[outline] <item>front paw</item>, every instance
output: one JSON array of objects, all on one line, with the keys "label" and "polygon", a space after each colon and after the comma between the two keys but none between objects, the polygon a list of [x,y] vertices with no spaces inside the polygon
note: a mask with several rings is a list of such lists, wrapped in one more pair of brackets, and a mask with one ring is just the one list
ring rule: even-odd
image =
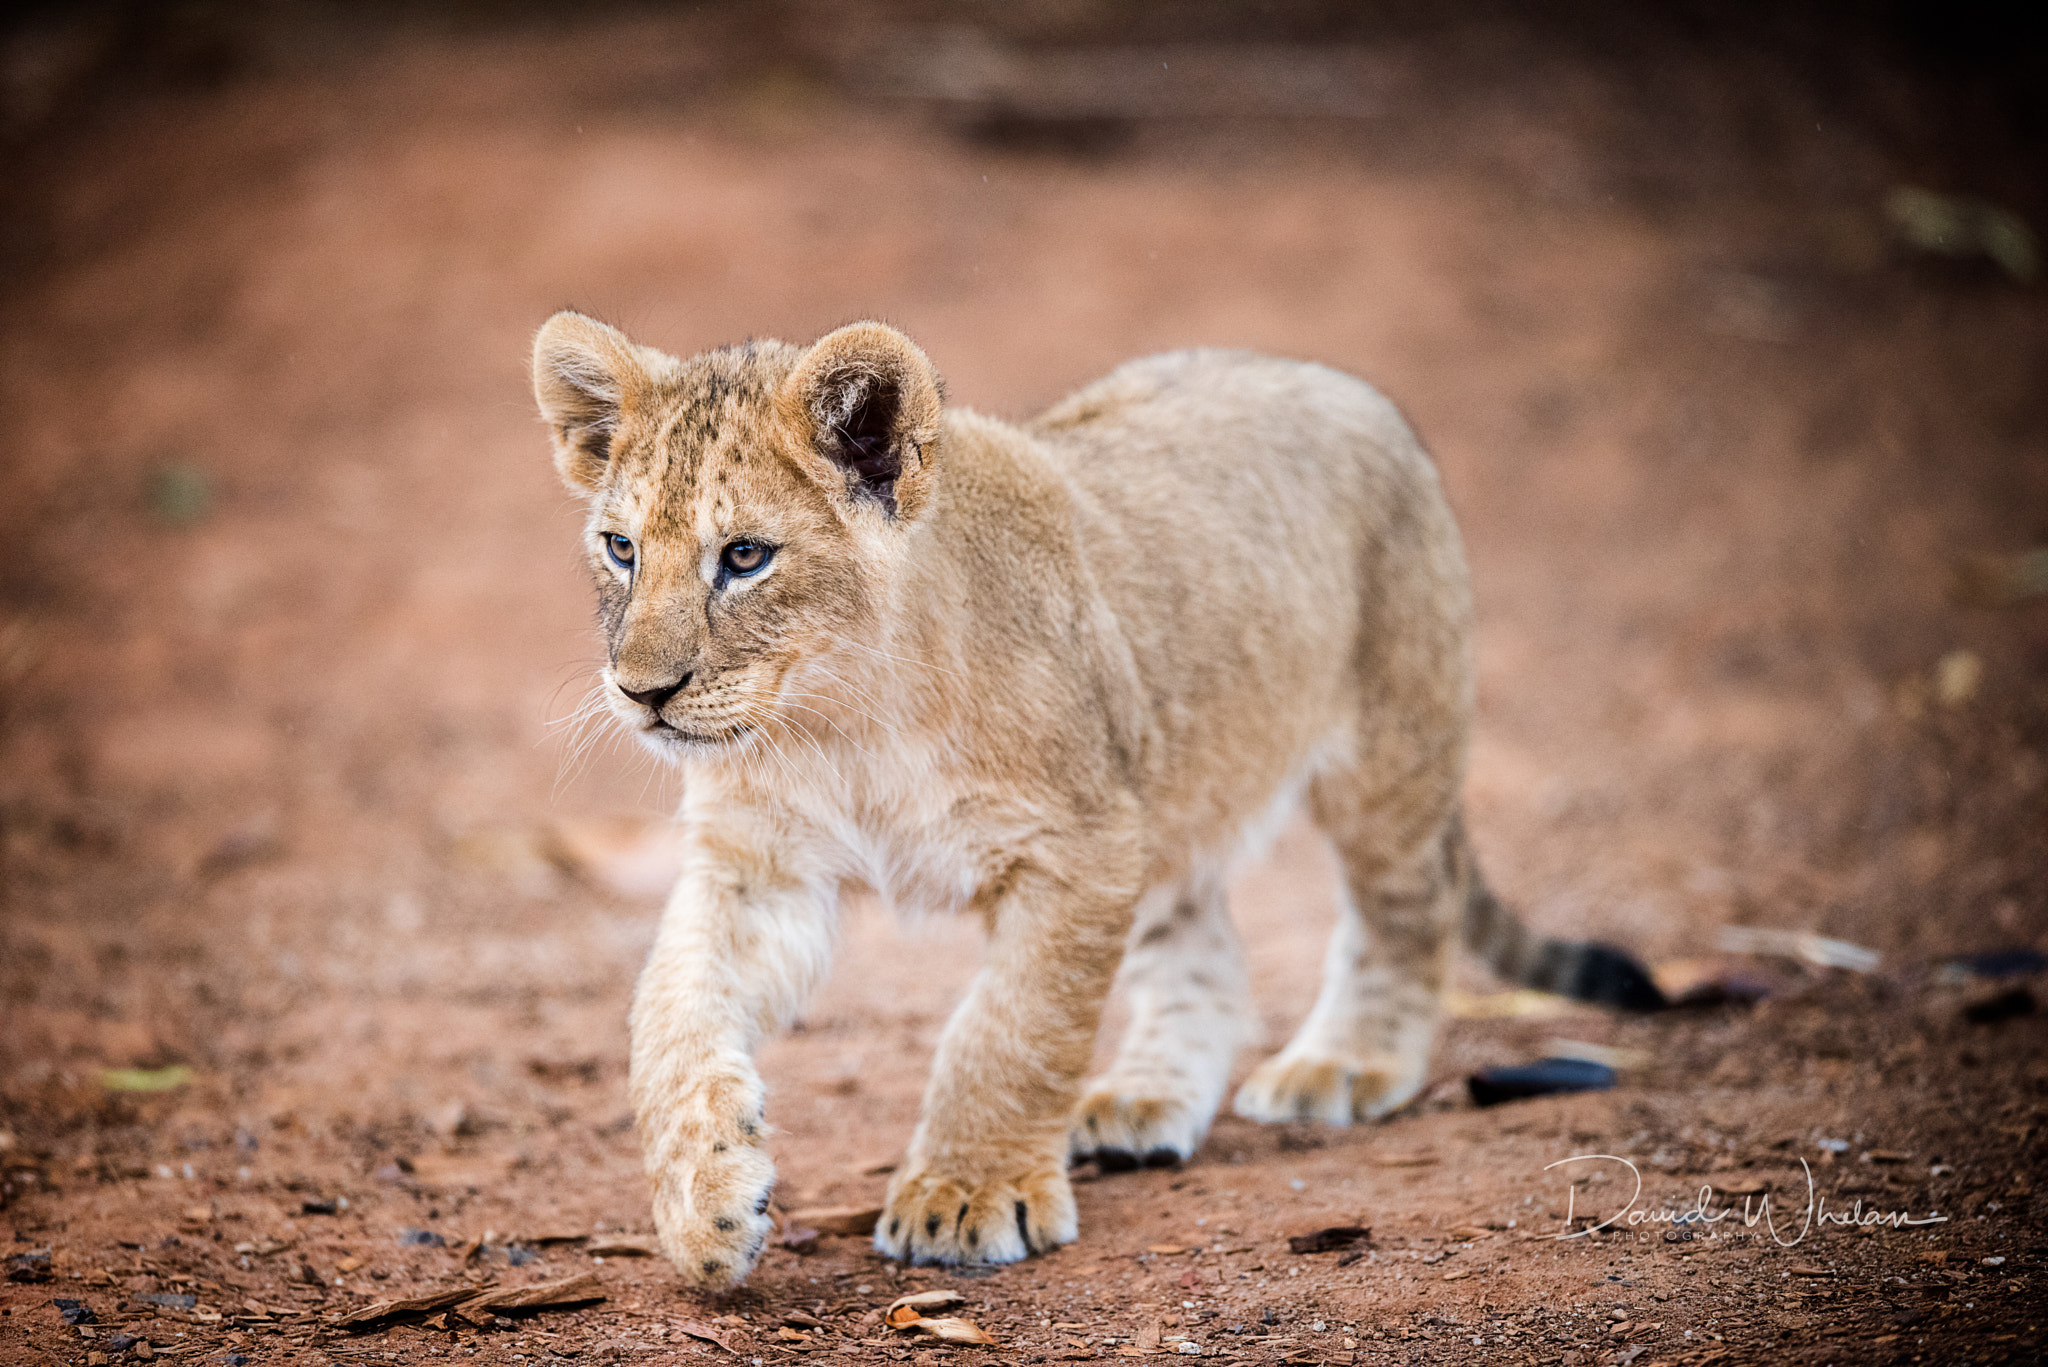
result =
[{"label": "front paw", "polygon": [[755,1266],[773,1227],[767,1211],[776,1171],[762,1144],[759,1121],[748,1121],[724,1134],[694,1143],[674,1138],[663,1147],[657,1160],[650,1145],[654,1218],[661,1248],[687,1284],[720,1292],[739,1284]]},{"label": "front paw", "polygon": [[955,1176],[941,1163],[912,1161],[893,1178],[874,1237],[875,1248],[885,1255],[918,1263],[1009,1263],[1073,1240],[1079,1232],[1073,1195],[1061,1163],[1054,1161],[1002,1178]]}]

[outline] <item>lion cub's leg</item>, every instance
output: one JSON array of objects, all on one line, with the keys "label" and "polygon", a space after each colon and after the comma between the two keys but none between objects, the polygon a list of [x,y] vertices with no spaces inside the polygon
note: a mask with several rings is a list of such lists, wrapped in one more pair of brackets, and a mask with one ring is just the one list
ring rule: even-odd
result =
[{"label": "lion cub's leg", "polygon": [[1340,1125],[1380,1117],[1411,1099],[1423,1086],[1456,941],[1459,891],[1446,844],[1451,827],[1440,821],[1421,842],[1404,849],[1379,822],[1365,822],[1334,835],[1344,872],[1340,885],[1338,922],[1327,949],[1321,991],[1306,1021],[1286,1048],[1260,1066],[1237,1092],[1233,1107],[1241,1116],[1262,1121],[1317,1119]]},{"label": "lion cub's leg", "polygon": [[751,1056],[758,1039],[792,1015],[826,968],[837,896],[824,882],[800,878],[741,830],[685,821],[685,869],[664,913],[652,951],[637,984],[632,1008],[629,1086],[653,1197],[654,1220],[662,1248],[687,1283],[712,1289],[728,1289],[750,1272],[772,1227],[766,1211],[776,1173],[768,1153],[763,1086]]},{"label": "lion cub's leg", "polygon": [[1068,1122],[1129,928],[1138,880],[1074,861],[1055,872],[1036,868],[1012,869],[983,909],[992,937],[983,967],[940,1039],[921,1119],[904,1163],[892,1179],[873,1241],[881,1253],[918,1262],[1008,1263],[1073,1239],[1078,1231],[1076,1209],[1066,1172]]},{"label": "lion cub's leg", "polygon": [[1090,1087],[1076,1110],[1069,1137],[1074,1158],[1093,1157],[1104,1171],[1185,1161],[1200,1144],[1223,1097],[1234,1055],[1249,1032],[1249,982],[1220,881],[1204,880],[1188,887],[1160,889],[1140,902],[1122,970],[1130,995],[1131,1019],[1112,1067]]}]

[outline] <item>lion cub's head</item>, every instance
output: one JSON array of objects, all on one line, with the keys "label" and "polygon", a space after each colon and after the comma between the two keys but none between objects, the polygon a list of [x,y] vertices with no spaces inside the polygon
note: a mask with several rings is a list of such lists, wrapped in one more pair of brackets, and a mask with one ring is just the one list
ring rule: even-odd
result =
[{"label": "lion cub's head", "polygon": [[939,452],[941,390],[930,360],[907,337],[879,323],[853,323],[805,349],[764,341],[681,359],[633,343],[615,329],[571,311],[550,318],[537,335],[533,361],[535,391],[563,479],[589,503],[585,540],[607,649],[605,692],[615,714],[661,754],[735,740],[777,718],[793,671],[875,626],[875,611],[912,526],[928,508]]}]

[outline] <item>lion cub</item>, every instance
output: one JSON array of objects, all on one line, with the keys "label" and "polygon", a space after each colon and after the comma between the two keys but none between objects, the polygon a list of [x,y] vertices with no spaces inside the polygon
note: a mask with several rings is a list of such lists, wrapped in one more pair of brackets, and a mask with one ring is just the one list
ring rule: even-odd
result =
[{"label": "lion cub", "polygon": [[[608,701],[621,723],[688,774],[681,816],[686,860],[632,1004],[630,1080],[663,1249],[687,1281],[715,1289],[743,1279],[764,1246],[772,1181],[755,1044],[793,1015],[827,968],[842,889],[864,883],[896,904],[973,909],[990,937],[986,962],[939,1044],[919,1123],[874,1237],[881,1252],[918,1261],[1004,1263],[1077,1237],[1068,1163],[1089,1155],[1108,1168],[1191,1156],[1220,1104],[1248,1018],[1246,974],[1222,893],[1227,873],[1302,798],[1342,861],[1341,913],[1317,1000],[1291,1044],[1254,1071],[1234,1096],[1241,1116],[1351,1123],[1398,1108],[1422,1086],[1459,932],[1508,978],[1594,998],[1640,1005],[1655,989],[1619,954],[1527,936],[1481,884],[1458,814],[1473,694],[1467,568],[1432,465],[1392,405],[1361,381],[1319,366],[1226,352],[1185,352],[1132,362],[1020,427],[946,405],[933,363],[899,331],[857,322],[805,348],[764,341],[677,360],[572,312],[539,331],[533,377],[562,477],[589,502],[585,549],[597,589]],[[1109,1074],[1082,1088],[1103,1001],[1122,966],[1134,1017]]]}]

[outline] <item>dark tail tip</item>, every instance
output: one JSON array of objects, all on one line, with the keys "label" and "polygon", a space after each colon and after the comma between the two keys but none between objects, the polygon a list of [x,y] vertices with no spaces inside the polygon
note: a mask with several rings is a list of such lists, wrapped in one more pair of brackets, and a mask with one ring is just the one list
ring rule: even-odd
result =
[{"label": "dark tail tip", "polygon": [[1667,1009],[1670,1003],[1648,972],[1635,958],[1620,949],[1600,944],[1589,944],[1582,947],[1567,995],[1577,999],[1636,1013],[1651,1013]]}]

